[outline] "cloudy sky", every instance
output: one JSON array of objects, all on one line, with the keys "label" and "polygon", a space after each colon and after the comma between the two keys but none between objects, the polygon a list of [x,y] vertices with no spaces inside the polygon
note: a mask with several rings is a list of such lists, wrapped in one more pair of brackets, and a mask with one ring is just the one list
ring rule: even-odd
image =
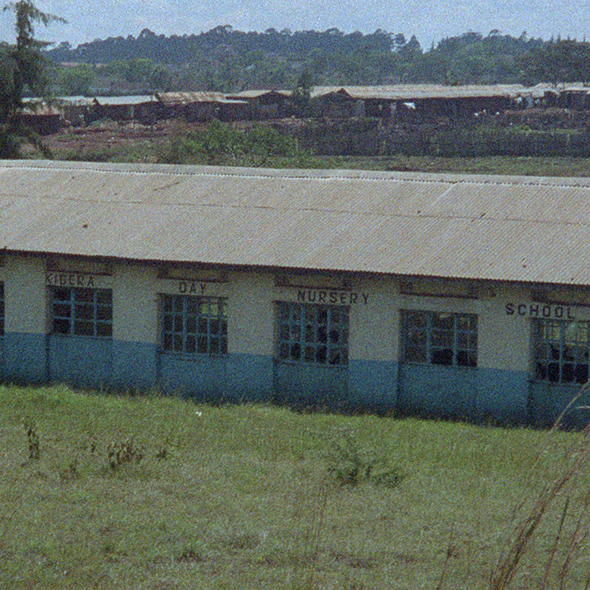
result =
[{"label": "cloudy sky", "polygon": [[[590,0],[440,0],[436,3],[423,0],[270,0],[36,0],[39,9],[67,18],[68,25],[55,24],[46,30],[38,30],[37,37],[55,42],[68,41],[73,45],[110,36],[137,36],[142,29],[148,28],[158,34],[197,34],[219,25],[230,25],[239,30],[263,31],[269,28],[299,30],[325,30],[334,26],[345,32],[360,31],[367,34],[379,28],[395,33],[403,33],[408,38],[414,33],[425,48],[445,37],[472,31],[488,34],[492,28],[517,37],[525,30],[530,37],[550,38],[559,35],[583,40],[590,37]],[[14,36],[12,15],[0,12],[0,40],[12,41]]]}]

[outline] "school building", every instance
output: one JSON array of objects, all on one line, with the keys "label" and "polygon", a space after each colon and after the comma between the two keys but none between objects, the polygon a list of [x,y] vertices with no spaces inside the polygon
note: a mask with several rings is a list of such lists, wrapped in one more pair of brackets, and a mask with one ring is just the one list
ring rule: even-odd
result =
[{"label": "school building", "polygon": [[[566,408],[588,379],[590,332],[590,180],[321,170],[317,171],[0,160],[0,376],[4,381],[34,383],[63,382],[82,387],[157,389],[208,400],[272,400],[337,407],[387,409],[444,416],[549,424]],[[590,418],[589,396],[583,391],[567,411],[568,420],[580,423]]]}]

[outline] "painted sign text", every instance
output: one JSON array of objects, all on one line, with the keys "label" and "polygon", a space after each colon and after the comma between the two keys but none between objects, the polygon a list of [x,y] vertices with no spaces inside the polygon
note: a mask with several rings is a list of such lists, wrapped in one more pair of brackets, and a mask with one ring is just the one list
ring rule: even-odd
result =
[{"label": "painted sign text", "polygon": [[184,294],[194,294],[203,295],[205,292],[207,287],[207,283],[205,283],[194,281],[178,281],[178,289],[179,293]]},{"label": "painted sign text", "polygon": [[350,305],[361,304],[366,305],[368,302],[369,294],[329,290],[313,289],[300,289],[297,293],[297,302],[322,303],[336,305]]},{"label": "painted sign text", "polygon": [[73,272],[46,272],[46,285],[64,287],[95,287],[95,275],[84,274]]},{"label": "painted sign text", "polygon": [[536,303],[519,304],[515,303],[507,303],[505,307],[506,314],[510,316],[514,315],[534,318],[555,319],[567,319],[571,320],[575,319],[575,309],[573,306]]}]

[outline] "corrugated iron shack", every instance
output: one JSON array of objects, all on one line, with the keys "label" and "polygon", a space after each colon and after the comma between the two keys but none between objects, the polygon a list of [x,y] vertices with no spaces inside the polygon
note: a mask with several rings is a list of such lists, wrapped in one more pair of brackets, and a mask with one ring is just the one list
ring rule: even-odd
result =
[{"label": "corrugated iron shack", "polygon": [[190,122],[205,122],[217,119],[224,121],[240,120],[248,118],[248,104],[244,101],[227,99],[222,93],[214,92],[170,92],[166,93],[158,93],[156,97],[160,104],[159,115],[161,119],[180,118]]},{"label": "corrugated iron shack", "polygon": [[567,408],[566,420],[578,425],[588,421],[588,391],[568,406],[588,380],[590,340],[590,184],[590,180],[344,171],[273,170],[126,164],[0,161],[0,377],[5,381],[66,382],[78,387],[151,388],[212,400],[281,400],[296,404],[386,410],[482,420],[548,425]]},{"label": "corrugated iron shack", "polygon": [[62,112],[57,107],[43,103],[36,103],[30,102],[20,111],[19,116],[22,122],[27,126],[31,128],[40,135],[49,135],[57,132],[66,125]]},{"label": "corrugated iron shack", "polygon": [[228,95],[227,99],[242,101],[248,105],[247,118],[253,120],[276,119],[287,117],[293,114],[293,110],[290,91],[274,90],[248,90],[233,94]]},{"label": "corrugated iron shack", "polygon": [[519,85],[473,86],[448,86],[426,84],[416,85],[372,86],[315,87],[311,96],[320,102],[322,115],[329,118],[378,117],[384,118],[397,117],[410,110],[422,118],[441,117],[461,118],[473,116],[474,113],[485,111],[491,113],[502,112],[511,107],[519,92],[525,89]]},{"label": "corrugated iron shack", "polygon": [[88,117],[90,121],[102,119],[109,119],[124,122],[135,120],[150,124],[156,120],[158,106],[154,96],[150,95],[140,95],[138,96],[96,97],[92,100],[92,104]]}]

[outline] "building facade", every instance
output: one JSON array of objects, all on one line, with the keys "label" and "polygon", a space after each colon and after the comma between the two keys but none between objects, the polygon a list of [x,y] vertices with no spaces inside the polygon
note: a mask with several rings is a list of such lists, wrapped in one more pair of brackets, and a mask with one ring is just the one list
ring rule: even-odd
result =
[{"label": "building facade", "polygon": [[590,340],[590,272],[584,239],[588,227],[590,184],[585,181],[324,171],[269,171],[219,168],[20,162],[0,162],[0,231],[3,253],[0,263],[0,375],[6,381],[35,383],[64,382],[80,387],[159,390],[209,400],[255,400],[407,412],[472,419],[549,425],[567,408],[567,420],[581,424],[589,415],[584,385],[588,379]]}]

